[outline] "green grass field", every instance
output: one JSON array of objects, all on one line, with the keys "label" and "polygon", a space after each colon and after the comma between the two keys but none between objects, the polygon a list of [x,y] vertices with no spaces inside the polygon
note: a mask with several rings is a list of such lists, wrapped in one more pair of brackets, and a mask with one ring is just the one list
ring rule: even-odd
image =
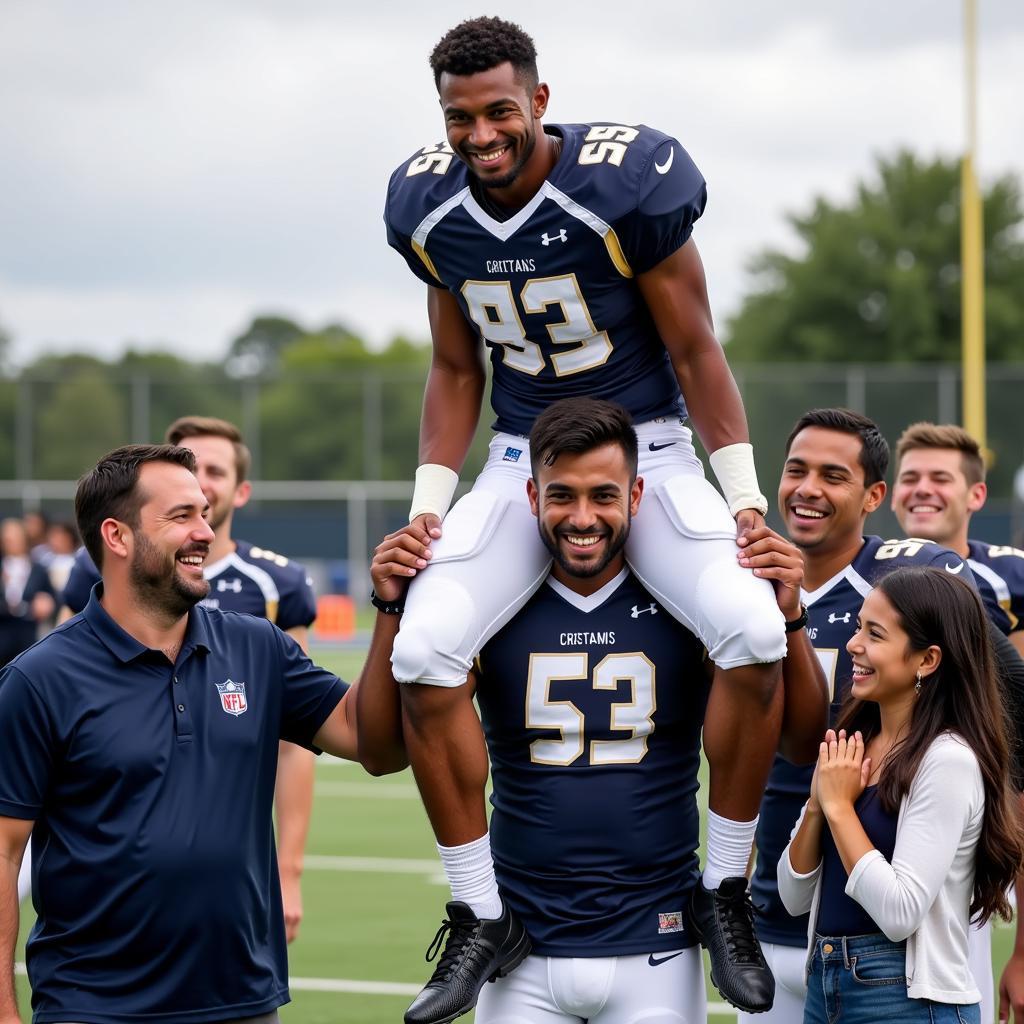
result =
[{"label": "green grass field", "polygon": [[[289,949],[293,1002],[281,1010],[284,1024],[397,1024],[413,995],[431,971],[422,957],[441,920],[448,893],[440,868],[429,827],[409,771],[384,779],[373,779],[356,766],[322,756],[316,770],[316,796],[304,880],[305,917],[300,936]],[[318,651],[317,660],[346,678],[353,678],[362,663],[361,653]],[[1012,931],[1005,925],[995,930],[994,955],[997,976],[1012,947]],[[30,1020],[28,980],[18,977],[23,1021]],[[710,1014],[712,1024],[735,1022],[735,1014],[730,1010]],[[708,1000],[721,1007],[720,999],[709,983]],[[32,918],[25,914],[21,928],[23,942]],[[23,962],[23,946],[19,944],[18,960]]]}]

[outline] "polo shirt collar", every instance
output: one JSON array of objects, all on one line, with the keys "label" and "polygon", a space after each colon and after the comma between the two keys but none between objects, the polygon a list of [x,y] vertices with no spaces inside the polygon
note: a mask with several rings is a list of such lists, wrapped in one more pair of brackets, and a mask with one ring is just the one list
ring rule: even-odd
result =
[{"label": "polo shirt collar", "polygon": [[[123,629],[109,614],[101,603],[103,584],[101,580],[93,586],[88,603],[82,614],[98,638],[119,661],[128,663],[150,652],[147,647]],[[209,625],[206,610],[196,606],[189,612],[186,632],[178,661],[188,656],[194,650],[200,649],[209,652],[212,648]]]}]

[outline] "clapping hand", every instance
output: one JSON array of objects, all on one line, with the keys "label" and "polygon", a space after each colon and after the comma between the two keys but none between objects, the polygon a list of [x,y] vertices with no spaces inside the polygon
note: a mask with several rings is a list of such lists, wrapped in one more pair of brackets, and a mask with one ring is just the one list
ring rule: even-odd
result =
[{"label": "clapping hand", "polygon": [[838,734],[830,728],[820,746],[816,774],[816,797],[825,815],[830,821],[838,814],[851,809],[854,803],[866,787],[871,773],[871,759],[864,756],[864,740],[859,730],[849,739],[843,729]]}]

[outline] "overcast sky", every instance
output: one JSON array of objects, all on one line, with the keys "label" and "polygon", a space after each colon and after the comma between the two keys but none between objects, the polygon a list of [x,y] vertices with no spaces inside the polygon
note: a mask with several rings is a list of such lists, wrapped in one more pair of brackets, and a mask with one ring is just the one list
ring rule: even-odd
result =
[{"label": "overcast sky", "polygon": [[[426,56],[446,29],[466,17],[494,13],[520,22],[537,42],[541,77],[552,86],[548,120],[645,122],[679,137],[709,181],[709,208],[696,230],[718,319],[734,310],[746,286],[745,266],[765,245],[792,245],[785,212],[806,209],[815,193],[841,199],[871,168],[874,156],[906,145],[925,155],[959,153],[964,137],[961,0],[788,0],[575,2],[480,6],[455,0],[361,4],[315,0],[88,0],[3,0],[0,4],[0,324],[14,339],[14,361],[24,363],[45,350],[83,349],[112,356],[127,346],[173,345],[187,357],[216,357],[257,312],[288,314],[308,326],[341,320],[378,344],[398,332],[425,338],[423,288],[386,244],[380,216],[387,177],[398,163],[444,134]],[[980,168],[984,180],[1009,170],[1024,176],[1024,4],[1019,0],[980,0]]]}]

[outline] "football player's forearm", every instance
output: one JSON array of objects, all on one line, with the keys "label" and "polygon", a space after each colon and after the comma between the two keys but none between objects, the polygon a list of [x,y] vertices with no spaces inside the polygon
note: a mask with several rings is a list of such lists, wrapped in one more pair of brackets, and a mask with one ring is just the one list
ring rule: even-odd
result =
[{"label": "football player's forearm", "polygon": [[782,664],[785,701],[779,752],[790,762],[796,764],[809,764],[817,759],[820,743],[828,726],[829,693],[827,680],[805,630],[800,629],[787,635],[787,652]]},{"label": "football player's forearm", "polygon": [[419,464],[433,463],[446,466],[457,472],[461,470],[477,427],[480,413],[484,388],[484,374],[482,368],[473,371],[461,370],[456,371],[434,364],[431,368],[425,391],[420,433]]},{"label": "football player's forearm", "polygon": [[689,353],[686,359],[674,358],[673,364],[686,404],[689,417],[706,451],[710,453],[731,444],[749,441],[748,427],[741,397],[720,345],[715,341],[711,344]]},{"label": "football player's forearm", "polygon": [[408,763],[403,737],[399,683],[393,677],[390,661],[390,655],[401,617],[378,612],[366,662],[356,687],[358,748],[360,762],[371,775],[383,775],[402,770]]}]

